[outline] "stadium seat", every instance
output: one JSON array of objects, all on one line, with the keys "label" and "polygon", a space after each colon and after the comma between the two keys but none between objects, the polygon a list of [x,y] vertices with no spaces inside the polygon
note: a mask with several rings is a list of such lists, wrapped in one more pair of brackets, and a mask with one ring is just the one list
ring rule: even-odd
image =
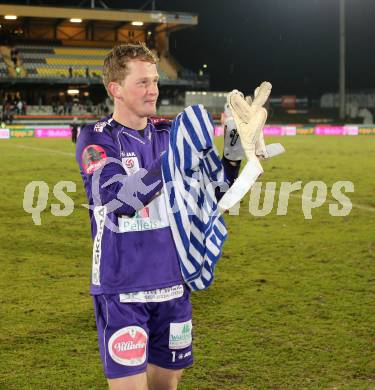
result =
[{"label": "stadium seat", "polygon": [[[86,78],[86,69],[88,68],[90,78],[100,78],[102,74],[102,67],[104,58],[109,49],[92,48],[84,47],[62,47],[46,46],[24,45],[17,45],[17,49],[24,68],[26,71],[26,77],[43,79],[70,78],[70,69],[71,67],[72,78]],[[181,69],[178,70],[171,57],[161,57],[157,66],[160,77],[160,81],[167,84],[171,82],[176,82],[178,73]],[[0,62],[0,74],[3,68]]]},{"label": "stadium seat", "polygon": [[94,73],[101,76],[103,59],[108,50],[104,49],[78,48],[45,47],[37,46],[21,46],[17,46],[20,56],[27,71],[27,77],[36,78],[54,78],[69,77],[69,68],[72,68],[73,77],[86,77],[86,69],[88,66],[90,75]]}]

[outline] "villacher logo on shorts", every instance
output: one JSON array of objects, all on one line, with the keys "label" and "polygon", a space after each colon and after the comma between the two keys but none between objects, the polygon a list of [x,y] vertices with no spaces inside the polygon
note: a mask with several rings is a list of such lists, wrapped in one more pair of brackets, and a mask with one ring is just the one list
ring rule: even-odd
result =
[{"label": "villacher logo on shorts", "polygon": [[119,364],[127,366],[137,366],[143,364],[146,359],[146,355],[148,336],[144,329],[138,326],[130,326],[121,329],[114,333],[109,340],[108,347],[109,352],[112,359]]}]

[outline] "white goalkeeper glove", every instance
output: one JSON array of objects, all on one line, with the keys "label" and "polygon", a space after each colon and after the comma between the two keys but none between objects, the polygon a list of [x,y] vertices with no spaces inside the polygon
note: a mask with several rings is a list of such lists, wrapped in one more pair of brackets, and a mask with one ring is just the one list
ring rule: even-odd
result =
[{"label": "white goalkeeper glove", "polygon": [[272,87],[270,83],[264,81],[256,91],[257,92],[251,105],[248,104],[244,98],[243,94],[236,90],[232,91],[228,96],[227,100],[237,127],[241,142],[243,148],[247,159],[252,159],[255,155],[256,144],[267,118],[267,111],[263,106],[269,95]]},{"label": "white goalkeeper glove", "polygon": [[233,206],[242,199],[263,172],[263,170],[255,153],[256,144],[267,117],[267,111],[262,107],[269,95],[271,88],[271,83],[262,83],[252,105],[249,105],[244,98],[243,94],[236,90],[232,91],[228,96],[227,100],[234,119],[244,152],[248,161],[238,178],[220,200],[218,205],[221,213]]},{"label": "white goalkeeper glove", "polygon": [[[275,156],[285,152],[284,147],[279,143],[265,145],[264,136],[263,131],[261,131],[258,139],[256,143],[255,152],[258,158],[263,159],[267,159]],[[259,94],[260,87],[257,87],[254,92],[254,100],[256,100]],[[246,96],[246,102],[251,106],[253,103],[251,96]],[[259,102],[265,104],[269,94],[265,100],[266,94],[264,94]]]},{"label": "white goalkeeper glove", "polygon": [[255,90],[253,102],[250,97],[245,100],[243,94],[236,90],[232,91],[228,96],[227,100],[240,137],[241,143],[248,161],[238,178],[225,194],[219,202],[219,209],[221,213],[233,207],[251,188],[263,171],[258,158],[268,158],[281,153],[285,150],[280,144],[264,145],[263,128],[267,118],[267,110],[263,107],[267,100],[270,94],[272,86],[269,82],[264,82]]}]

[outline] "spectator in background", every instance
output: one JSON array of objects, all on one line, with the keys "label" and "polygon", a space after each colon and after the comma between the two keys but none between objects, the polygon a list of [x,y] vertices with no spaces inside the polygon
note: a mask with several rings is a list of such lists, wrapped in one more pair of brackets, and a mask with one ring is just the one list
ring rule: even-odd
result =
[{"label": "spectator in background", "polygon": [[5,94],[3,99],[2,106],[2,112],[1,121],[4,122],[5,122],[6,109],[7,99],[8,101],[8,96],[6,95]]},{"label": "spectator in background", "polygon": [[13,105],[12,105],[10,100],[6,100],[3,107],[3,115],[2,120],[3,122],[11,124],[13,121]]},{"label": "spectator in background", "polygon": [[89,67],[86,67],[85,72],[85,74],[86,78],[90,78]]},{"label": "spectator in background", "polygon": [[57,102],[56,99],[53,99],[51,104],[52,106],[52,110],[54,114],[57,114],[58,108]]},{"label": "spectator in background", "polygon": [[71,66],[70,66],[68,70],[69,74],[69,78],[72,78],[73,76],[73,70]]},{"label": "spectator in background", "polygon": [[79,130],[78,120],[77,117],[74,117],[74,118],[71,124],[70,123],[71,133],[71,139],[73,143],[76,143],[77,138]]},{"label": "spectator in background", "polygon": [[23,100],[23,104],[21,114],[23,115],[27,115],[27,104],[25,100]]},{"label": "spectator in background", "polygon": [[73,104],[72,101],[68,101],[68,115],[72,115]]},{"label": "spectator in background", "polygon": [[92,108],[93,104],[92,100],[88,97],[85,100],[85,106],[86,112],[90,113],[94,110]]},{"label": "spectator in background", "polygon": [[63,115],[64,113],[64,105],[60,103],[59,102],[57,109],[57,115]]},{"label": "spectator in background", "polygon": [[69,98],[65,101],[64,106],[64,115],[72,115],[72,106],[73,104],[70,98]]},{"label": "spectator in background", "polygon": [[23,102],[20,98],[16,104],[16,108],[17,112],[18,115],[22,114],[23,110]]},{"label": "spectator in background", "polygon": [[367,125],[371,125],[374,123],[373,119],[373,115],[369,109],[365,107],[358,110],[358,117],[362,118],[362,123]]},{"label": "spectator in background", "polygon": [[16,48],[12,48],[11,51],[11,59],[15,68],[17,67],[18,59],[18,50]]}]

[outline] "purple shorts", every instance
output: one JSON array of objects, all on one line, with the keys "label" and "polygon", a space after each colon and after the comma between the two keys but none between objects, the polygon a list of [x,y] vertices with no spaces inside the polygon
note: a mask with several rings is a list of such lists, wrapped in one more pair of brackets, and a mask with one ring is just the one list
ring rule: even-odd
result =
[{"label": "purple shorts", "polygon": [[93,296],[95,313],[98,335],[99,348],[104,368],[104,373],[108,379],[120,378],[145,372],[148,363],[169,369],[180,369],[185,368],[193,363],[192,348],[192,312],[189,289],[182,285],[150,291],[134,293]]}]

